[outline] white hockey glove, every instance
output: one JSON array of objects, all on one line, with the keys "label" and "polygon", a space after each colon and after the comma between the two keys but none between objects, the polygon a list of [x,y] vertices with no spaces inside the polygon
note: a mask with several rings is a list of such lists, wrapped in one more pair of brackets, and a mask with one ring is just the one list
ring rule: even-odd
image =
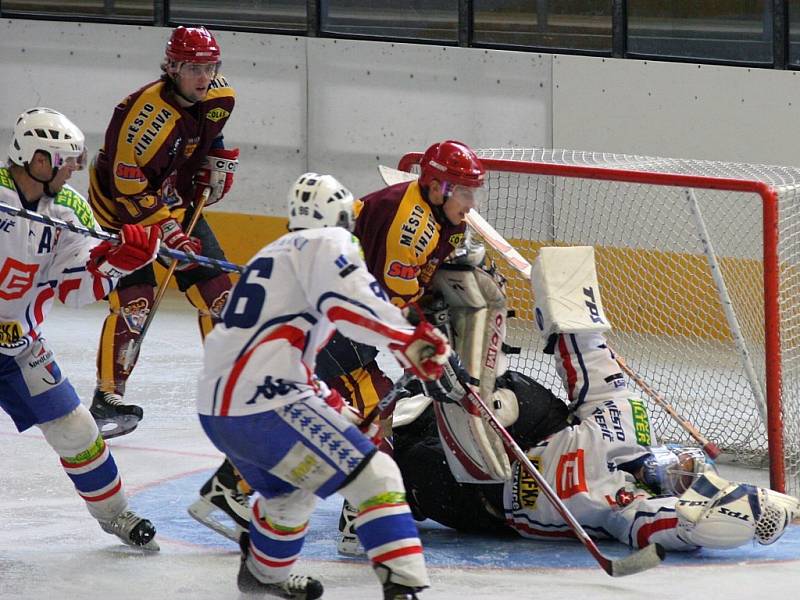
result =
[{"label": "white hockey glove", "polygon": [[418,324],[410,340],[405,344],[390,344],[389,348],[397,359],[405,369],[409,369],[416,376],[423,380],[428,381],[438,379],[443,374],[443,367],[452,351],[445,335],[428,323],[423,321]]}]

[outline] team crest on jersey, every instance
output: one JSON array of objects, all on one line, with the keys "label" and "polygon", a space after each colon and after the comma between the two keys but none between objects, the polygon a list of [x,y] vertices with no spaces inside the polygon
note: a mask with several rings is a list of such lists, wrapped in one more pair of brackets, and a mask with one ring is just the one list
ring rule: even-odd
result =
[{"label": "team crest on jersey", "polygon": [[225,290],[216,298],[214,300],[209,307],[209,310],[213,318],[220,319],[226,302],[229,295],[229,290]]},{"label": "team crest on jersey", "polygon": [[18,321],[14,321],[6,322],[0,321],[0,348],[15,349],[24,346],[26,342],[23,336],[23,331],[21,323]]},{"label": "team crest on jersey", "polygon": [[199,144],[200,139],[199,137],[195,137],[187,140],[186,147],[185,145],[183,153],[186,158],[190,157],[194,153],[196,149]]},{"label": "team crest on jersey", "polygon": [[218,107],[211,110],[206,113],[206,118],[211,121],[216,123],[217,122],[224,118],[227,118],[230,114],[230,112],[224,109]]},{"label": "team crest on jersey", "polygon": [[457,233],[451,235],[448,240],[451,246],[458,247],[463,241],[464,233]]},{"label": "team crest on jersey", "polygon": [[[528,472],[524,470],[517,463],[512,484],[512,510],[517,511],[524,509],[535,510],[540,491],[540,488],[536,481]],[[541,459],[539,456],[530,458],[530,459],[538,471],[541,467]]]},{"label": "team crest on jersey", "polygon": [[129,331],[137,334],[141,333],[145,321],[150,311],[149,307],[149,303],[146,298],[140,297],[130,302],[121,308],[121,313],[125,323]]},{"label": "team crest on jersey", "polygon": [[615,502],[619,507],[623,507],[627,506],[632,503],[636,496],[634,492],[621,487],[615,494]]}]

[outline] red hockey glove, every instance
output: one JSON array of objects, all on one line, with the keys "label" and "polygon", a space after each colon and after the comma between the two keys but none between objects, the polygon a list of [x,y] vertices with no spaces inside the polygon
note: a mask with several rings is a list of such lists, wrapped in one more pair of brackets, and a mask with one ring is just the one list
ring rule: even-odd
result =
[{"label": "red hockey glove", "polygon": [[414,375],[424,380],[434,380],[440,378],[443,372],[443,366],[452,351],[445,335],[426,321],[422,321],[417,326],[410,340],[404,345],[389,345],[390,350],[405,369],[410,369]]},{"label": "red hockey glove", "polygon": [[147,230],[139,225],[125,224],[122,228],[120,235],[120,243],[116,244],[108,239],[91,249],[87,268],[94,274],[110,278],[117,278],[128,274],[150,263],[155,259],[159,246],[159,231],[154,226]]},{"label": "red hockey glove", "polygon": [[[177,221],[173,218],[167,218],[158,223],[158,227],[161,233],[161,240],[167,247],[184,252],[190,252],[196,254],[201,254],[202,250],[202,244],[200,240],[196,238],[187,236]],[[176,270],[182,271],[197,267],[197,263],[182,262],[177,265]]]},{"label": "red hockey glove", "polygon": [[198,191],[204,186],[212,188],[205,205],[209,206],[221,200],[228,192],[232,186],[234,174],[238,166],[239,148],[230,149],[218,148],[209,151],[201,168],[195,176],[195,184]]},{"label": "red hockey glove", "polygon": [[[325,398],[325,402],[332,408],[353,424],[359,427],[364,419],[363,415],[344,401],[344,399],[338,391],[331,389],[329,395]],[[376,446],[382,438],[379,424],[374,421],[367,427],[366,431],[362,431]]]}]

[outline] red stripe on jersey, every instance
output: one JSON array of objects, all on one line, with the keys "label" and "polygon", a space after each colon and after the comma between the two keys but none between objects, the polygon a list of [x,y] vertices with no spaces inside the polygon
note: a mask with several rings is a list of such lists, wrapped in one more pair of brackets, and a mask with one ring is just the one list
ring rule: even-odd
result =
[{"label": "red stripe on jersey", "polygon": [[570,358],[570,354],[567,347],[564,334],[559,334],[558,344],[559,352],[562,358],[562,363],[567,377],[568,397],[570,401],[574,401],[575,397],[575,390],[577,379],[577,372],[572,363]]},{"label": "red stripe on jersey", "polygon": [[64,279],[58,287],[59,293],[59,299],[62,303],[66,303],[66,298],[68,294],[75,290],[79,288],[81,283],[80,279]]},{"label": "red stripe on jersey", "polygon": [[34,306],[33,310],[35,323],[37,325],[43,323],[44,317],[43,306],[47,300],[51,299],[55,294],[54,290],[50,287],[47,287],[38,295],[34,302]]},{"label": "red stripe on jersey", "polygon": [[637,547],[642,548],[650,543],[650,536],[664,530],[677,528],[678,519],[673,517],[660,519],[643,525],[637,532]]},{"label": "red stripe on jersey", "polygon": [[[251,356],[256,349],[263,344],[279,339],[284,339],[290,342],[290,344],[302,352],[305,344],[305,332],[295,327],[287,325],[282,325],[254,346],[235,362],[224,388],[222,404],[220,410],[220,416],[227,416],[229,411],[232,398],[233,390],[239,377],[247,364]],[[308,374],[307,366],[306,370]]]},{"label": "red stripe on jersey", "polygon": [[328,318],[333,322],[340,321],[346,321],[378,333],[392,340],[402,343],[406,343],[411,339],[411,335],[385,325],[379,321],[376,321],[342,307],[334,306],[327,313]]},{"label": "red stripe on jersey", "polygon": [[539,537],[558,538],[576,538],[575,534],[570,530],[559,531],[543,530],[532,527],[524,523],[519,522],[512,520],[507,520],[507,522],[511,528]]},{"label": "red stripe on jersey", "polygon": [[411,546],[406,547],[383,553],[371,558],[372,563],[384,563],[393,559],[414,554],[421,554],[423,550],[421,545],[416,544]]}]

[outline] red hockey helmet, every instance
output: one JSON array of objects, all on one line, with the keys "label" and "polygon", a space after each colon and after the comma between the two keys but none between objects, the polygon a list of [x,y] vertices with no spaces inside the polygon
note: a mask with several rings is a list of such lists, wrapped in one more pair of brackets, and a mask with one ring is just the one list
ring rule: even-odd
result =
[{"label": "red hockey helmet", "polygon": [[220,49],[213,35],[204,27],[188,27],[180,26],[174,29],[166,46],[166,56],[168,60],[178,62],[205,63],[220,63]]},{"label": "red hockey helmet", "polygon": [[435,179],[455,185],[461,185],[469,187],[480,187],[484,185],[485,169],[476,154],[468,146],[452,139],[430,146],[424,154],[420,162],[421,170],[419,181],[421,185],[427,187],[433,179]]}]

